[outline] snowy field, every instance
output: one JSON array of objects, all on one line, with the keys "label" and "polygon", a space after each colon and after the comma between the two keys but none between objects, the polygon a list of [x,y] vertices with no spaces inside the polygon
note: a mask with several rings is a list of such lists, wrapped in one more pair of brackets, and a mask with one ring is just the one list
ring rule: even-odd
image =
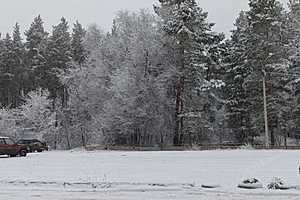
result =
[{"label": "snowy field", "polygon": [[[175,152],[109,152],[57,151],[33,154],[29,154],[27,158],[0,158],[0,200],[12,200],[16,199],[29,200],[41,199],[46,200],[144,200],[252,200],[300,200],[300,189],[295,189],[283,191],[277,191],[265,189],[251,190],[238,189],[237,186],[244,178],[257,177],[265,186],[275,177],[283,178],[290,185],[300,185],[300,176],[298,170],[300,162],[300,151],[268,151],[234,150],[232,151]],[[222,187],[215,189],[202,189],[201,184],[217,184]]]}]

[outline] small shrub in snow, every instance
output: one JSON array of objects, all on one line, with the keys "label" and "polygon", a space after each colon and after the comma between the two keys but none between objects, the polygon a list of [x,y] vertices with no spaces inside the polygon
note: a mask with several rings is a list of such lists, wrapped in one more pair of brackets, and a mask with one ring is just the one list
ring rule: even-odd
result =
[{"label": "small shrub in snow", "polygon": [[289,189],[292,187],[287,186],[283,180],[279,178],[275,177],[267,186],[268,189],[281,189],[281,190],[285,189]]}]

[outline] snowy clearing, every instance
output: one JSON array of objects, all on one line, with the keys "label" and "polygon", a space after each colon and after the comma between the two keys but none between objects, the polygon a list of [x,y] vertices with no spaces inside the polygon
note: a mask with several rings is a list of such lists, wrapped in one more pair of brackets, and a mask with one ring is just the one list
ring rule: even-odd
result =
[{"label": "snowy clearing", "polygon": [[[164,200],[168,199],[193,200],[213,200],[217,199],[224,200],[258,200],[263,199],[278,200],[289,199],[293,200],[300,199],[300,176],[298,171],[300,151],[260,151],[234,150],[232,151],[173,152],[104,152],[62,151],[31,154],[25,158],[0,158],[0,199],[42,199],[51,200],[56,199],[73,200],[102,199],[115,200],[128,199],[132,200],[151,199]],[[279,177],[285,180],[287,184],[297,186],[296,189],[281,191],[267,190],[266,186],[274,177]],[[240,182],[249,177],[258,178],[264,185],[264,189],[250,190],[236,188]],[[200,185],[221,185],[214,189],[203,189]]]}]

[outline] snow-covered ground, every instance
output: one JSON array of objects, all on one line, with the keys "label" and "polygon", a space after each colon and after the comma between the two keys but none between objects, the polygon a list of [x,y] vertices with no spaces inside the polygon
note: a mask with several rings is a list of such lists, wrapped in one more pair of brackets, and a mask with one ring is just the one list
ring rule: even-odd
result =
[{"label": "snow-covered ground", "polygon": [[[29,154],[27,158],[0,158],[0,200],[5,199],[11,200],[15,199],[30,200],[38,199],[53,200],[89,200],[93,199],[122,200],[166,200],[170,199],[181,200],[283,200],[287,199],[300,200],[300,189],[295,189],[283,191],[275,191],[266,189],[250,190],[237,189],[237,185],[245,178],[256,177],[266,186],[274,177],[279,177],[285,180],[288,184],[300,187],[300,177],[298,169],[300,164],[300,151],[278,151],[233,150],[233,151],[173,152],[111,152],[57,151],[33,154]],[[202,189],[201,184],[217,184],[222,187],[215,189]]]}]

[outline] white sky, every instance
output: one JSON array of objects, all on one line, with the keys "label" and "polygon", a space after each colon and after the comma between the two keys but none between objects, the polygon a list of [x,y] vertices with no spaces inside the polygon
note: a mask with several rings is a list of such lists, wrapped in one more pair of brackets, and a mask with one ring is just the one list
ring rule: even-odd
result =
[{"label": "white sky", "polygon": [[[118,10],[125,9],[131,10],[133,11],[142,8],[147,8],[152,9],[152,5],[158,2],[158,0],[0,0],[1,5],[0,18],[0,32],[3,33],[9,32],[13,29],[11,27],[17,22],[19,22],[23,32],[30,24],[34,20],[32,19],[40,13],[45,23],[45,26],[48,31],[51,30],[51,26],[59,23],[61,16],[65,16],[69,21],[71,23],[78,19],[82,24],[86,26],[89,24],[96,23],[105,30],[109,30],[113,18]],[[240,10],[247,9],[248,0],[198,0],[199,4],[204,10],[209,12],[209,21],[216,23],[215,31],[228,33],[233,28],[233,24]],[[287,2],[289,0],[280,0],[283,2]]]}]

